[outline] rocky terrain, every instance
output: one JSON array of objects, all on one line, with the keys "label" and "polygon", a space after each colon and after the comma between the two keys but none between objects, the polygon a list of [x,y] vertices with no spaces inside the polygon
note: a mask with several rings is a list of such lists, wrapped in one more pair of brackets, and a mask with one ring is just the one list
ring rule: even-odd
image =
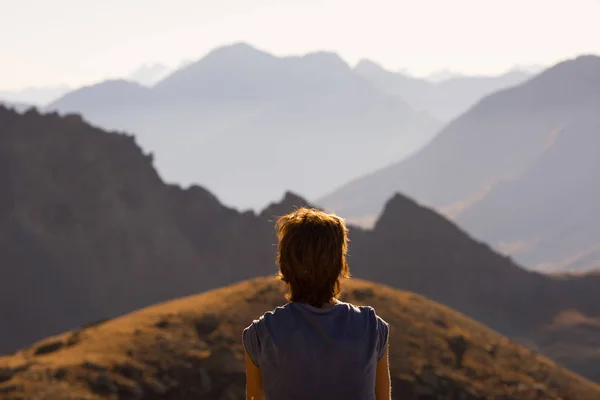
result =
[{"label": "rocky terrain", "polygon": [[[46,400],[155,399],[244,399],[245,383],[243,349],[241,342],[241,330],[262,313],[284,303],[282,286],[272,278],[258,278],[202,294],[161,304],[112,320],[90,325],[41,341],[10,356],[0,357],[0,399],[7,400],[42,398]],[[394,398],[410,400],[440,399],[593,400],[600,398],[600,387],[564,369],[533,351],[526,349],[467,317],[418,295],[358,280],[346,281],[342,299],[357,304],[373,305],[379,314],[390,323],[390,363]]]},{"label": "rocky terrain", "polygon": [[[82,324],[118,316],[155,303],[197,293],[250,278],[275,274],[273,219],[307,202],[289,192],[259,213],[239,211],[225,207],[209,191],[197,186],[185,188],[163,183],[153,167],[152,155],[143,153],[131,135],[106,132],[88,125],[77,116],[43,115],[34,110],[22,114],[0,107],[0,269],[5,279],[0,280],[0,324],[0,353],[9,352]],[[600,304],[595,299],[600,289],[600,275],[547,275],[531,272],[464,233],[449,220],[399,194],[390,199],[373,230],[350,227],[351,242],[349,260],[354,276],[420,294],[451,307],[532,348],[587,377],[600,382],[600,328],[596,322],[600,316]]]}]

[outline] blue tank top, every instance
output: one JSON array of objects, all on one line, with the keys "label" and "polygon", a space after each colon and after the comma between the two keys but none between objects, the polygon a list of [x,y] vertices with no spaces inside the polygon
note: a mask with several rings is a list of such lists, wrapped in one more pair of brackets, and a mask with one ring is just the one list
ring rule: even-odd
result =
[{"label": "blue tank top", "polygon": [[347,303],[339,302],[329,308],[318,308],[302,303],[291,302],[266,313],[244,330],[242,337],[244,346],[254,364],[261,369],[266,400],[321,399],[367,400],[375,399],[376,362],[384,355],[388,338],[389,326],[370,306],[357,306]]}]

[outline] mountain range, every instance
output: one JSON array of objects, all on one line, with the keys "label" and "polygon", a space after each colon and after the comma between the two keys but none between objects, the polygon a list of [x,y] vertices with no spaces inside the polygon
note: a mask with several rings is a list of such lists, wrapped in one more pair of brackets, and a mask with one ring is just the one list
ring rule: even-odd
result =
[{"label": "mountain range", "polygon": [[[413,112],[409,106],[397,98],[380,93],[371,83],[357,76],[341,58],[332,53],[317,53],[299,57],[278,58],[244,44],[236,44],[214,50],[200,60],[177,70],[150,88],[126,81],[110,81],[71,92],[48,106],[48,110],[81,113],[86,120],[102,127],[135,132],[143,148],[154,153],[158,170],[165,180],[185,185],[201,182],[227,204],[243,208],[259,208],[287,189],[318,196],[366,171],[382,167],[415,150],[433,136],[439,127],[437,121],[425,114]],[[330,168],[338,163],[340,168]]]},{"label": "mountain range", "polygon": [[[61,97],[74,90],[70,85],[62,84],[63,85],[27,87],[17,90],[0,90],[0,102],[12,104],[28,104],[43,107],[55,101]],[[151,86],[168,74],[172,70],[168,67],[159,63],[152,63],[143,65],[131,72],[125,79],[146,86]]]},{"label": "mountain range", "polygon": [[399,191],[451,218],[470,233],[529,267],[549,271],[588,270],[600,266],[600,192],[597,184],[600,180],[600,159],[598,155],[600,122],[600,57],[582,56],[559,64],[520,85],[497,92],[484,98],[468,111],[445,126],[433,140],[416,153],[404,160],[348,183],[315,202],[366,226],[372,226],[389,197]]},{"label": "mountain range", "polygon": [[[152,304],[192,294],[258,276],[274,275],[274,218],[308,202],[289,192],[259,213],[226,208],[207,190],[196,185],[185,189],[162,181],[154,168],[152,154],[144,153],[130,134],[106,132],[85,123],[79,115],[41,114],[33,108],[22,114],[0,106],[0,263],[5,279],[0,280],[0,324],[0,352],[10,352],[46,337],[106,318],[112,318]],[[600,274],[553,276],[529,271],[477,241],[442,216],[397,193],[389,199],[372,230],[350,226],[351,244],[349,260],[354,276],[420,294],[459,311],[596,381],[599,381],[600,305],[594,298],[600,289]]]},{"label": "mountain range", "polygon": [[[454,72],[447,68],[440,70],[436,71],[424,77],[424,79],[433,83],[439,83],[455,78],[465,78],[469,77],[478,78],[486,78],[485,75],[468,75]],[[517,64],[510,69],[509,72],[524,72],[533,75],[537,74],[543,71],[546,68],[540,64]],[[508,76],[508,73],[503,74]],[[410,75],[409,73],[404,75]],[[493,76],[486,76],[491,77]]]},{"label": "mountain range", "polygon": [[[167,181],[183,185],[202,183],[227,205],[258,210],[285,190],[301,193],[309,198],[319,198],[345,183],[366,173],[384,167],[409,155],[431,140],[441,126],[430,109],[419,104],[417,97],[405,98],[382,88],[377,80],[366,79],[360,65],[352,70],[337,54],[321,52],[298,57],[276,57],[245,44],[240,43],[216,49],[198,61],[184,65],[149,88],[130,81],[109,81],[76,90],[49,105],[46,110],[82,114],[85,119],[101,127],[135,132],[144,150],[153,152],[160,175]],[[450,87],[452,91],[469,93],[465,108],[478,93],[484,94],[513,81],[502,78],[463,78],[438,85],[412,78],[404,78],[424,87]],[[458,113],[456,99],[446,99]]]},{"label": "mountain range", "polygon": [[445,79],[435,82],[428,80],[415,78],[401,73],[388,71],[372,61],[364,59],[359,62],[355,68],[357,74],[373,82],[375,86],[383,92],[391,94],[403,100],[417,111],[424,111],[443,122],[450,121],[469,109],[485,96],[500,90],[520,84],[533,76],[531,72],[520,70],[512,70],[502,75],[496,76],[460,76],[449,75]]},{"label": "mountain range", "polygon": [[[113,320],[98,322],[42,340],[9,356],[0,357],[0,400],[39,398],[48,400],[85,399],[93,400],[110,399],[182,400],[203,399],[245,399],[245,375],[240,332],[257,316],[284,303],[282,286],[271,277],[254,279],[194,296],[155,305]],[[402,292],[380,285],[353,279],[344,283],[342,299],[354,304],[374,306],[379,314],[390,324],[390,371],[393,397],[403,399],[458,399],[469,400],[510,398],[515,400],[550,399],[597,400],[600,396],[600,387],[576,375],[534,352],[515,343],[465,316],[413,293]],[[322,390],[334,392],[342,388],[328,387]]]}]

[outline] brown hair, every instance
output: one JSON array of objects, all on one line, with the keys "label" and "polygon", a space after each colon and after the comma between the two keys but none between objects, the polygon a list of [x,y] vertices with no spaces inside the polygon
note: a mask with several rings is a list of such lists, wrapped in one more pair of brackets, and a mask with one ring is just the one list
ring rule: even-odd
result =
[{"label": "brown hair", "polygon": [[278,278],[282,280],[288,287],[287,300],[306,303],[318,307],[339,297],[341,290],[341,277],[350,277],[346,256],[348,245],[347,229],[343,219],[335,215],[326,213],[317,209],[303,207],[278,219],[276,223],[278,242],[277,262],[279,266]]}]

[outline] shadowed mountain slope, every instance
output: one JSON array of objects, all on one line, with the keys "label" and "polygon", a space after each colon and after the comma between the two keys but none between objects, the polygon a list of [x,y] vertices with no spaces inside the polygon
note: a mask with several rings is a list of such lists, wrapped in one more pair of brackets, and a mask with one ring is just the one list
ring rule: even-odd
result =
[{"label": "shadowed mountain slope", "polygon": [[468,112],[451,122],[424,148],[406,160],[349,183],[316,203],[352,219],[371,226],[388,198],[398,191],[435,208],[453,219],[475,236],[487,241],[494,247],[511,254],[521,263],[533,267],[547,265],[556,269],[583,269],[599,265],[597,242],[600,212],[597,185],[599,179],[598,156],[600,117],[600,57],[583,56],[559,64],[521,85],[486,97]]},{"label": "shadowed mountain slope", "polygon": [[[152,303],[215,287],[234,279],[227,273],[244,258],[230,253],[226,246],[212,247],[211,237],[216,243],[229,239],[228,224],[236,231],[250,217],[224,207],[208,191],[195,187],[186,190],[163,184],[152,167],[151,157],[142,153],[131,136],[104,132],[86,125],[76,116],[62,118],[56,115],[40,115],[34,110],[21,115],[0,107],[0,264],[10,279],[1,279],[0,290],[3,304],[8,304],[0,313],[3,327],[0,352],[86,321],[120,314]],[[263,262],[268,269],[272,264],[272,254],[266,247],[262,257],[260,249],[253,250],[255,270],[250,273],[237,272],[236,278],[253,277]],[[262,236],[267,238],[271,231],[265,224]],[[29,295],[21,296],[25,289]]]},{"label": "shadowed mountain slope", "polygon": [[[42,395],[46,400],[126,398],[131,399],[245,399],[244,355],[240,339],[242,329],[265,311],[284,304],[282,287],[272,279],[258,278],[195,296],[153,306],[120,318],[47,339],[8,357],[0,357],[0,399],[28,398]],[[516,345],[506,338],[454,311],[417,295],[362,281],[346,281],[342,299],[357,304],[373,305],[379,314],[390,323],[390,361],[393,397],[405,399],[521,399],[592,400],[600,397],[600,388],[531,351]]]}]

